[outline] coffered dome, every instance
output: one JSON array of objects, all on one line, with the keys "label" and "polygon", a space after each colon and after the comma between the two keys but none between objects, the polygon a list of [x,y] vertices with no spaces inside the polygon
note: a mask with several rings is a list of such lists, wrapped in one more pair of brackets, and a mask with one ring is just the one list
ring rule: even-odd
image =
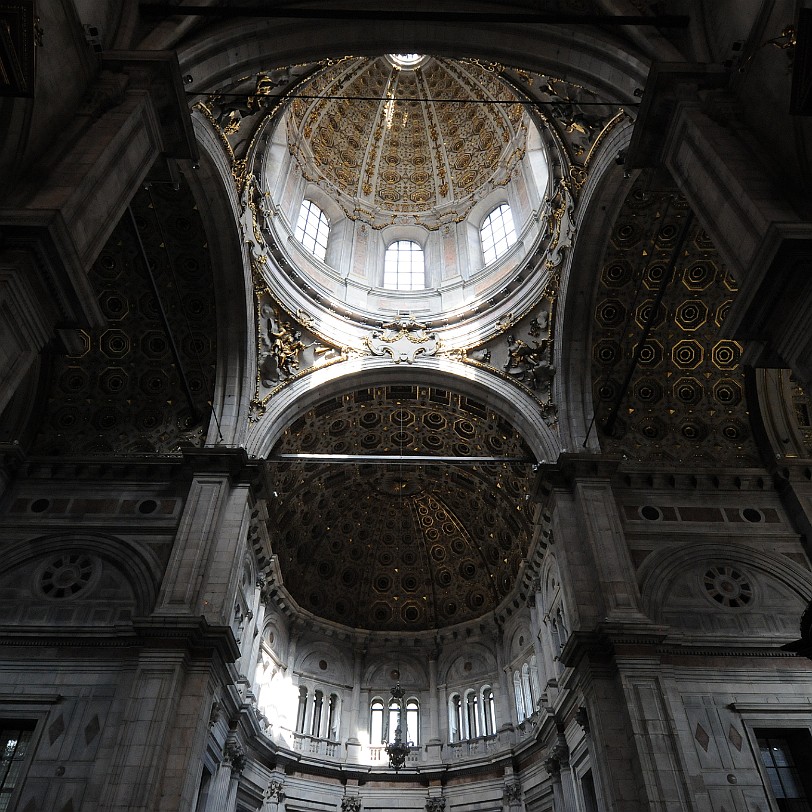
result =
[{"label": "coffered dome", "polygon": [[457,220],[466,216],[477,200],[508,181],[526,146],[527,120],[521,103],[504,82],[475,63],[411,55],[395,56],[371,58],[348,58],[316,77],[304,94],[291,102],[287,119],[289,144],[305,177],[320,182],[334,194],[345,213],[379,226],[393,222],[393,215],[418,215],[418,222],[430,225],[444,217]]},{"label": "coffered dome", "polygon": [[[269,489],[276,495],[273,527],[269,527],[285,590],[300,608],[341,625],[377,631],[422,631],[474,620],[498,608],[514,591],[530,542],[531,521],[526,500],[532,481],[530,453],[518,431],[503,418],[469,397],[433,387],[390,386],[365,389],[323,401],[290,426],[276,446],[277,455],[296,457],[289,462],[276,460],[268,464]],[[348,455],[336,465],[325,465],[305,458],[314,454]],[[367,454],[393,458],[391,464],[351,462]],[[412,454],[422,457],[420,465],[407,460]],[[450,456],[458,457],[460,464],[448,465]]]}]

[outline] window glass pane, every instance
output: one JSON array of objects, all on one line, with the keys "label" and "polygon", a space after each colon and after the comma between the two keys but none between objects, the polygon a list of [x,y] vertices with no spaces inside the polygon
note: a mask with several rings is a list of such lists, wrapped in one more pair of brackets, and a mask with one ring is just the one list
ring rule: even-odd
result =
[{"label": "window glass pane", "polygon": [[389,704],[389,719],[387,741],[390,743],[394,742],[397,728],[399,721],[399,712],[400,710],[399,705],[395,700]]},{"label": "window glass pane", "polygon": [[425,279],[424,256],[421,246],[417,242],[401,240],[393,243],[388,247],[385,255],[384,272],[384,288],[396,290],[416,290],[425,288]]},{"label": "window glass pane", "polygon": [[485,265],[489,264],[504,254],[516,241],[516,235],[511,211],[509,205],[502,204],[488,215],[483,222],[480,233]]},{"label": "window glass pane", "polygon": [[419,708],[416,700],[408,700],[406,710],[406,740],[410,743],[415,745],[419,744]]},{"label": "window glass pane", "polygon": [[5,812],[9,807],[11,795],[19,780],[22,767],[22,762],[26,754],[32,733],[32,729],[6,728],[0,732],[0,812]]},{"label": "window glass pane", "polygon": [[758,742],[761,756],[772,792],[779,801],[786,799],[802,799],[806,797],[805,790],[796,767],[789,739],[781,737],[759,737]]},{"label": "window glass pane", "polygon": [[370,743],[374,746],[381,744],[383,740],[383,703],[379,702],[373,702],[371,710],[371,720]]},{"label": "window glass pane", "polygon": [[296,228],[295,237],[303,246],[319,260],[324,261],[326,254],[327,241],[329,230],[329,223],[327,217],[312,201],[305,199],[302,203]]}]

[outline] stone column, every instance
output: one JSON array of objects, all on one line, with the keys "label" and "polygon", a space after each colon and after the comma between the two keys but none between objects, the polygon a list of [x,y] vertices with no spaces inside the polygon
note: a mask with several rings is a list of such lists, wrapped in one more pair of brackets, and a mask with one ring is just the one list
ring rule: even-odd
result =
[{"label": "stone column", "polygon": [[553,796],[553,809],[557,812],[563,812],[564,808],[564,800],[562,792],[560,769],[560,764],[556,758],[548,757],[544,763],[545,769],[550,777],[551,781]]},{"label": "stone column", "polygon": [[554,745],[551,751],[551,757],[557,761],[559,766],[559,774],[562,804],[562,812],[579,812],[579,807],[577,802],[573,776],[569,761],[569,750],[565,742],[561,736],[558,743]]},{"label": "stone column", "polygon": [[[542,598],[540,581],[536,578],[531,586],[531,594],[528,601],[531,623],[531,630],[533,637],[533,647],[536,658],[538,682],[542,693],[546,693],[546,683],[549,678],[545,652],[541,638],[543,620],[541,610],[542,606],[541,602]],[[540,702],[541,698],[537,696],[536,703]]]},{"label": "stone column", "polygon": [[433,650],[429,655],[429,743],[440,741],[439,723],[440,719],[440,701],[438,691],[438,658],[437,651]]},{"label": "stone column", "polygon": [[[359,646],[353,648],[353,677],[351,703],[349,716],[349,729],[346,733],[347,759],[355,762],[359,761],[361,744],[357,735],[360,721],[361,689],[361,673],[365,655],[365,650]],[[342,725],[344,718],[342,713]]]},{"label": "stone column", "polygon": [[51,297],[40,281],[35,255],[27,251],[0,251],[0,413],[5,408],[39,353],[49,339],[60,316],[57,304],[51,302]]},{"label": "stone column", "polygon": [[223,757],[211,785],[204,812],[233,812],[236,808],[236,795],[240,775],[245,765],[245,756],[241,746],[235,740],[227,740],[223,752]]},{"label": "stone column", "polygon": [[514,729],[513,720],[514,715],[511,706],[511,694],[508,685],[509,681],[504,667],[504,639],[501,627],[499,627],[495,635],[496,639],[496,654],[498,681],[498,686],[494,686],[494,698],[498,722],[498,727],[500,731],[504,729],[512,731]]},{"label": "stone column", "polygon": [[616,462],[600,461],[587,455],[567,454],[561,457],[559,471],[551,476],[549,483],[552,494],[552,530],[565,604],[571,614],[573,631],[590,629],[597,623],[651,624],[641,609],[641,598],[612,487],[611,477],[616,470]]},{"label": "stone column", "polygon": [[503,790],[503,808],[504,812],[524,812],[525,806],[523,799],[523,793],[520,781],[517,775],[510,774],[506,778]]}]

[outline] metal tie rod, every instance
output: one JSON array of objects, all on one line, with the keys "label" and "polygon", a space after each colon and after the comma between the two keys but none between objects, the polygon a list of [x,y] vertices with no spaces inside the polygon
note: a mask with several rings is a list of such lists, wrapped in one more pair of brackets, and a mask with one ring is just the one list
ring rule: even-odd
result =
[{"label": "metal tie rod", "polygon": [[286,463],[291,462],[313,462],[329,464],[423,465],[428,464],[446,464],[469,465],[488,463],[505,463],[534,465],[535,461],[526,457],[498,456],[473,456],[469,457],[447,456],[417,455],[350,454],[314,453],[283,453],[273,455],[267,458],[268,462]]},{"label": "metal tie rod", "polygon": [[664,28],[687,28],[689,24],[689,15],[667,14],[653,16],[643,15],[613,15],[558,13],[533,13],[442,11],[426,11],[407,8],[395,9],[326,9],[271,7],[264,5],[225,6],[178,5],[162,2],[143,2],[138,5],[142,15],[157,16],[199,16],[204,17],[289,19],[403,21],[438,23],[532,24],[555,25],[653,26]]}]

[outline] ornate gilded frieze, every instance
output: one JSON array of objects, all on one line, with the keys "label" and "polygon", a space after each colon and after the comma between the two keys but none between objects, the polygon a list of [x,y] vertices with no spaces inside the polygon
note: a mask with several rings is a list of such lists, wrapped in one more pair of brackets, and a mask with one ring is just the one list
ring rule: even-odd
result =
[{"label": "ornate gilded frieze", "polygon": [[314,319],[300,310],[295,316],[286,313],[273,298],[269,289],[261,280],[256,280],[255,285],[257,359],[256,389],[251,409],[254,419],[264,413],[270,398],[287,384],[316,369],[348,359],[351,350],[326,343],[313,331]]}]

